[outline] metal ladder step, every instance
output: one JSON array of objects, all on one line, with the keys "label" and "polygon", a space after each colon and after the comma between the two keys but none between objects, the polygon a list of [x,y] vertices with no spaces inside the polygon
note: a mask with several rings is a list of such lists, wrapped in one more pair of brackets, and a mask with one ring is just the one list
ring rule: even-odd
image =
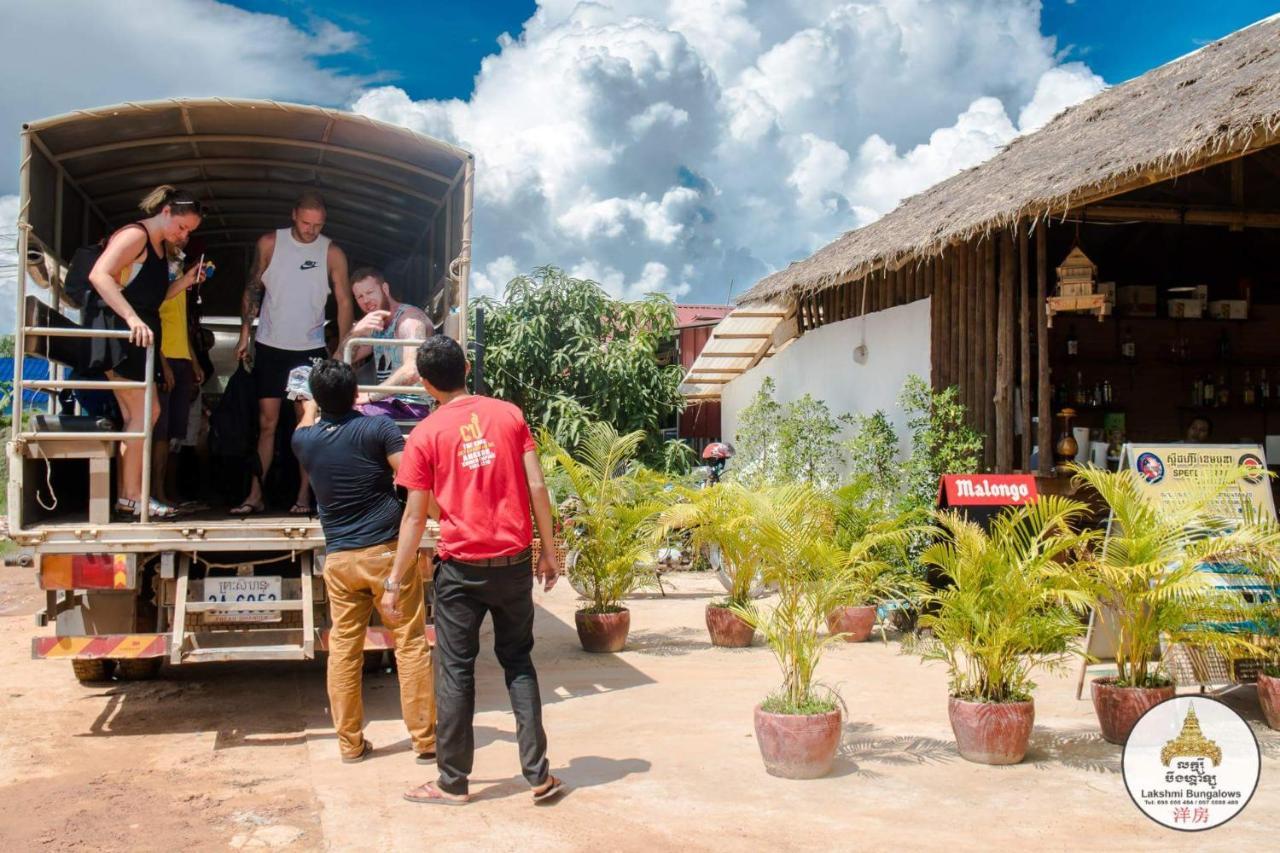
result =
[{"label": "metal ladder step", "polygon": [[183,663],[252,660],[303,660],[308,659],[301,645],[284,644],[278,645],[234,647],[216,647],[187,649],[182,656]]},{"label": "metal ladder step", "polygon": [[[309,660],[315,657],[315,636],[313,570],[313,555],[309,550],[299,554],[301,599],[269,602],[239,602],[233,603],[188,601],[190,557],[185,554],[176,554],[176,587],[170,657],[170,663],[178,664],[189,661],[260,660]],[[297,644],[269,644],[261,646],[228,646],[190,647],[191,636],[186,629],[187,614],[214,611],[301,611],[302,619],[301,641]]]}]

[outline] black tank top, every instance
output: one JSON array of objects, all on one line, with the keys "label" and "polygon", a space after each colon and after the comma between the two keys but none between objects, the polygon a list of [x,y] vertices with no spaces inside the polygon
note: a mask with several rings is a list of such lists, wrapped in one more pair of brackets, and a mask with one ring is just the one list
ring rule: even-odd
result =
[{"label": "black tank top", "polygon": [[[168,262],[153,248],[150,232],[146,234],[146,256],[135,276],[123,290],[123,294],[128,302],[139,315],[157,316],[170,284]],[[133,224],[147,231],[141,222]]]}]

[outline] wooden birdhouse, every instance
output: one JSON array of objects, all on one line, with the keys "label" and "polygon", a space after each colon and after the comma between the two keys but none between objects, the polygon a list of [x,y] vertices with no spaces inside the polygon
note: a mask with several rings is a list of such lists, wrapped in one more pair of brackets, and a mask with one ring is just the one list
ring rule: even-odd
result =
[{"label": "wooden birdhouse", "polygon": [[1046,299],[1046,310],[1050,327],[1055,313],[1064,312],[1084,312],[1095,313],[1100,320],[1112,312],[1112,295],[1098,292],[1096,279],[1097,267],[1077,244],[1057,268],[1058,287],[1057,294]]},{"label": "wooden birdhouse", "polygon": [[1087,256],[1080,247],[1076,245],[1057,268],[1058,296],[1087,296],[1094,293],[1097,273],[1097,267]]}]

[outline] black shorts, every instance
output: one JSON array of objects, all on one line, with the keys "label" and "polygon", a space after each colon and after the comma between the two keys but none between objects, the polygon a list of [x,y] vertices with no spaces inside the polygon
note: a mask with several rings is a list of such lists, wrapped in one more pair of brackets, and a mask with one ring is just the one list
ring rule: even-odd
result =
[{"label": "black shorts", "polygon": [[159,391],[160,413],[153,431],[154,439],[172,441],[186,438],[194,388],[194,373],[191,359],[168,359],[175,382],[174,387],[168,392]]},{"label": "black shorts", "polygon": [[294,368],[305,365],[311,365],[315,359],[324,359],[329,357],[328,351],[324,347],[301,351],[280,349],[256,342],[253,366],[253,375],[257,399],[284,398],[289,374]]}]

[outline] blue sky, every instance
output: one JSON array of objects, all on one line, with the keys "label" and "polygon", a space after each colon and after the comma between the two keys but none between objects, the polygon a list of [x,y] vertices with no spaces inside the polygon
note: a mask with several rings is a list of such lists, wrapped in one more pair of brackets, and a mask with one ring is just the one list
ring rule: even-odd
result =
[{"label": "blue sky", "polygon": [[1159,3],[1148,0],[1046,0],[1042,14],[1042,28],[1045,34],[1057,36],[1059,49],[1072,46],[1069,58],[1083,60],[1110,84],[1123,82],[1262,18],[1280,12],[1280,2],[1260,0],[1165,0]]},{"label": "blue sky", "polygon": [[[354,12],[351,3],[338,0],[242,0],[235,4],[252,11],[282,15],[304,28],[318,17],[360,34],[366,41],[356,54],[323,60],[322,65],[378,77],[403,89],[414,99],[468,98],[483,57],[498,52],[497,38],[504,32],[516,37],[535,9],[533,0],[485,0],[475,3],[394,0],[363,4]],[[1069,49],[1064,58],[1084,61],[1110,85],[1127,80],[1263,17],[1280,12],[1280,3],[1273,0],[1164,0],[1044,0],[1041,31],[1056,38],[1060,50]]]},{"label": "blue sky", "polygon": [[482,57],[498,52],[497,38],[505,31],[515,37],[536,9],[533,0],[482,0],[478,2],[415,2],[411,0],[390,0],[359,4],[330,0],[303,2],[296,0],[243,0],[235,4],[251,11],[282,15],[304,28],[316,18],[326,19],[367,39],[354,56],[334,57],[321,63],[363,75],[378,75],[408,91],[414,99],[469,97]]}]

